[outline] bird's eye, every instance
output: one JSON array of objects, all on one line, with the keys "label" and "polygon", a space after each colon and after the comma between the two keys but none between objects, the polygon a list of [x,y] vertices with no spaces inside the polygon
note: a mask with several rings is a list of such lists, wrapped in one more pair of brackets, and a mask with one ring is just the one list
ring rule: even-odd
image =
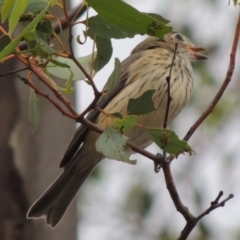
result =
[{"label": "bird's eye", "polygon": [[177,34],[176,33],[175,38],[181,41],[184,41],[183,37],[179,34]]}]

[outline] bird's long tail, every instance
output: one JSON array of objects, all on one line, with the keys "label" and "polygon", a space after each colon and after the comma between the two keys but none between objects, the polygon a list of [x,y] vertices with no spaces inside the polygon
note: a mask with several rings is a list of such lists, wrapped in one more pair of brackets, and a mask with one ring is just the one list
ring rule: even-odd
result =
[{"label": "bird's long tail", "polygon": [[27,218],[40,218],[45,217],[47,224],[51,226],[52,228],[56,226],[61,219],[67,209],[72,201],[78,190],[93,170],[96,165],[90,165],[86,168],[80,172],[77,169],[77,160],[72,165],[67,168],[62,174],[46,191],[36,202],[32,205],[27,214]]}]

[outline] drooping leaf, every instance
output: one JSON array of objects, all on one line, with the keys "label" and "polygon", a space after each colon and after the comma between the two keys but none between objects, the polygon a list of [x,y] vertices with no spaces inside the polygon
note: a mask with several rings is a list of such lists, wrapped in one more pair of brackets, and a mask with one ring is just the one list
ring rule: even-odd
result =
[{"label": "drooping leaf", "polygon": [[126,132],[137,124],[138,118],[138,117],[133,115],[129,115],[121,119],[118,118],[114,119],[113,124],[113,126],[116,130],[117,128],[117,131],[121,133],[125,133]]},{"label": "drooping leaf", "polygon": [[[48,63],[46,67],[48,73],[52,75],[65,80],[69,80],[70,77],[72,77],[72,80],[83,80],[87,78],[84,74],[75,63],[74,61],[68,58],[58,57],[52,57],[52,61]],[[82,57],[77,58],[77,59],[84,69],[90,74],[92,73],[92,60],[94,60],[96,53],[92,54]]]},{"label": "drooping leaf", "polygon": [[[97,72],[103,68],[109,61],[112,55],[112,50],[113,52],[111,41],[110,39],[100,37],[100,36],[95,35],[92,39],[96,42],[97,52],[96,58],[94,60],[93,67],[96,72]],[[91,35],[92,37],[92,34]]]},{"label": "drooping leaf", "polygon": [[160,148],[166,152],[171,154],[178,155],[186,152],[190,154],[190,155],[194,153],[194,152],[191,147],[190,147],[186,141],[180,140],[174,131],[166,129],[151,128],[147,128],[148,132],[150,135],[152,139]]},{"label": "drooping leaf", "polygon": [[38,23],[36,27],[36,35],[40,38],[46,42],[47,42],[51,35],[52,35],[53,31],[52,25],[50,20],[48,19],[44,19]]},{"label": "drooping leaf", "polygon": [[39,100],[37,96],[32,88],[30,88],[29,106],[28,107],[28,115],[29,121],[32,126],[32,131],[34,132],[38,129],[39,121]]},{"label": "drooping leaf", "polygon": [[[29,0],[29,3],[26,8],[26,12],[33,13],[37,14],[38,13],[47,7],[49,3],[49,0]],[[2,15],[3,11],[5,15],[6,13],[8,18],[9,17],[12,10],[13,4],[10,3],[12,2],[14,3],[18,0],[0,0],[0,11]],[[3,9],[3,8],[6,3],[8,5],[7,8],[7,9]],[[10,7],[10,11],[8,8]]]},{"label": "drooping leaf", "polygon": [[96,0],[86,0],[87,3],[97,12],[104,18],[109,21],[119,26],[132,31],[136,34],[147,34],[159,37],[161,37],[165,34],[171,31],[171,27],[167,26],[162,22],[157,19],[139,11],[128,4],[121,0],[100,0],[102,1]]},{"label": "drooping leaf", "polygon": [[110,76],[108,80],[107,89],[107,93],[108,95],[112,93],[113,90],[116,86],[118,84],[121,72],[121,63],[119,59],[117,58],[115,58],[115,66],[113,71]]},{"label": "drooping leaf", "polygon": [[119,160],[120,161],[135,165],[136,164],[136,160],[130,160],[129,158],[132,153],[132,150],[128,147],[126,146],[126,142],[128,139],[127,137],[117,132],[115,129],[108,127],[100,136],[96,142],[96,150],[101,153],[105,156],[111,159]]},{"label": "drooping leaf", "polygon": [[131,98],[129,100],[127,109],[128,115],[142,115],[147,114],[155,110],[154,101],[153,103],[152,97],[155,91],[154,89],[150,89],[143,93],[140,97],[135,99]]},{"label": "drooping leaf", "polygon": [[24,12],[25,11],[27,6],[29,2],[29,0],[20,0],[16,1],[13,7],[9,20],[9,34],[10,36],[17,25],[19,21],[20,17]]},{"label": "drooping leaf", "polygon": [[38,23],[43,17],[48,9],[49,5],[45,8],[45,9],[36,16],[33,21],[30,22],[22,31],[20,35],[13,40],[5,47],[3,51],[0,52],[0,62],[7,56],[13,52],[15,51],[15,49],[18,45],[20,41],[24,36],[25,34],[29,34],[30,32]]},{"label": "drooping leaf", "polygon": [[2,7],[1,12],[1,21],[4,22],[9,14],[9,13],[15,2],[15,0],[7,0],[7,1],[5,0]]}]

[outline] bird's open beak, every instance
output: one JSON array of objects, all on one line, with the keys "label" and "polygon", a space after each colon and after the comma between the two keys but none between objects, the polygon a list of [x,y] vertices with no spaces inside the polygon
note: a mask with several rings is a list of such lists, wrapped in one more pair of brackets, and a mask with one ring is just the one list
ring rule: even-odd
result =
[{"label": "bird's open beak", "polygon": [[204,55],[200,53],[202,52],[205,52],[209,50],[206,49],[197,47],[188,47],[189,50],[193,52],[193,54],[197,61],[198,60],[202,60],[207,59],[209,58]]}]

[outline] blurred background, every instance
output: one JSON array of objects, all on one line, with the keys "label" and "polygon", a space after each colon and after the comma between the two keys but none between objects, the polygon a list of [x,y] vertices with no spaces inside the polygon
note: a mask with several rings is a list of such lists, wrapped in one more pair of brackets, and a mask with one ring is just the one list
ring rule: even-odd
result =
[{"label": "blurred background", "polygon": [[[120,239],[143,240],[167,240],[176,239],[185,225],[185,219],[176,211],[165,185],[162,170],[159,174],[154,173],[152,161],[136,154],[131,157],[138,160],[137,166],[133,166],[112,160],[103,160],[79,192],[78,201],[78,240],[116,240]],[[240,185],[240,147],[240,84],[239,49],[238,51],[234,75],[230,85],[214,111],[194,134],[189,143],[196,152],[195,156],[182,155],[172,163],[172,171],[181,198],[183,202],[196,217],[203,212],[217,196],[220,190],[224,191],[224,198],[233,193],[235,197],[226,204],[224,208],[219,208],[203,218],[191,234],[189,239],[208,240],[231,240],[240,239],[240,206],[239,201]],[[191,126],[209,105],[224,80],[228,66],[232,43],[239,12],[239,7],[235,7],[227,1],[210,0],[197,0],[193,1],[177,0],[167,1],[151,0],[126,1],[140,11],[156,13],[171,21],[170,24],[174,30],[185,34],[198,46],[208,49],[208,60],[193,64],[195,75],[195,83],[193,95],[190,103],[179,115],[171,126],[182,139]],[[113,60],[117,57],[122,61],[128,56],[136,44],[143,40],[147,36],[137,36],[133,39],[113,40],[113,57],[107,66],[97,74],[94,80],[100,90],[104,85],[114,66]],[[92,88],[83,82],[77,82],[78,97],[77,102],[79,111],[83,110],[91,100]],[[92,53],[92,43],[89,39],[84,46],[75,45],[76,56],[82,56]],[[156,153],[161,150],[153,144],[147,150]],[[74,30],[76,35],[82,35],[83,28],[77,26]],[[97,14],[91,10],[89,16]],[[79,1],[74,1],[73,6],[77,5]]]}]

